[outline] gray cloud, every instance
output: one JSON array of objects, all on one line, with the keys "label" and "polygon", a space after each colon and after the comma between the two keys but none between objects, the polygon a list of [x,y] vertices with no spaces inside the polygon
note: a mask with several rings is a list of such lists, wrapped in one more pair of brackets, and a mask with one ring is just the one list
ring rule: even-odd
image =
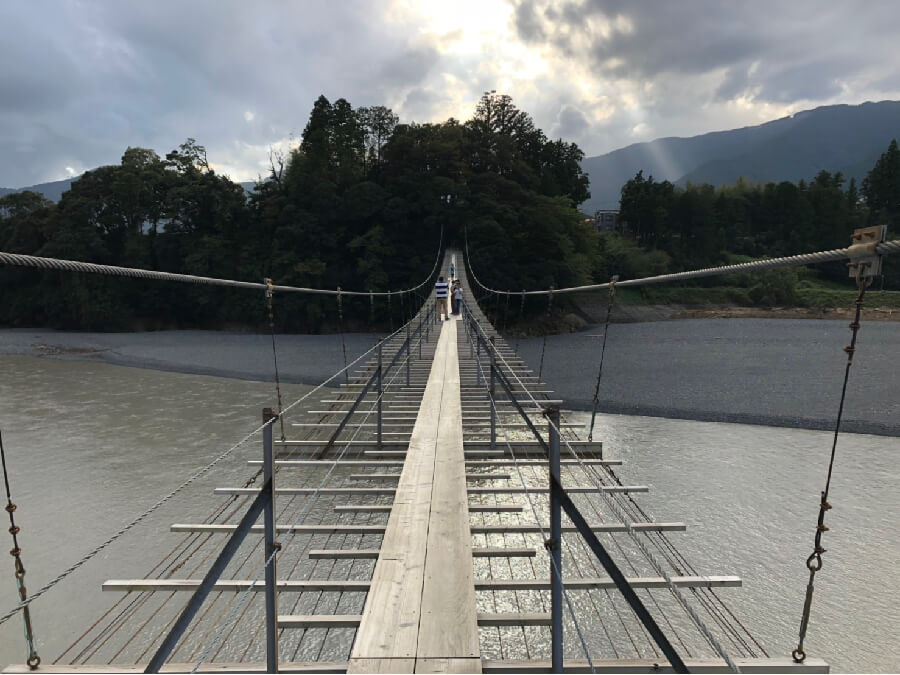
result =
[{"label": "gray cloud", "polygon": [[569,104],[564,104],[560,109],[554,129],[554,136],[558,136],[569,139],[577,139],[581,137],[586,130],[590,128],[590,123],[584,113],[576,107]]},{"label": "gray cloud", "polygon": [[333,99],[344,96],[356,105],[384,102],[411,72],[395,68],[393,79],[384,75],[388,63],[434,63],[434,56],[424,47],[411,59],[404,39],[397,39],[404,26],[380,28],[376,6],[362,2],[261,4],[251,8],[237,0],[202,0],[187,2],[114,3],[87,0],[55,3],[0,3],[0,24],[7,28],[0,44],[0,185],[13,187],[65,177],[65,165],[79,170],[118,161],[126,146],[142,145],[166,153],[190,135],[207,146],[212,161],[228,164],[234,143],[264,147],[303,129],[313,100],[321,93]]},{"label": "gray cloud", "polygon": [[398,87],[411,87],[419,84],[438,63],[440,59],[439,53],[433,46],[424,45],[408,49],[386,63],[382,69],[382,81]]},{"label": "gray cloud", "polygon": [[416,88],[409,92],[403,102],[403,108],[410,121],[426,121],[433,118],[447,102],[447,98],[440,94],[423,88]]},{"label": "gray cloud", "polygon": [[871,12],[860,12],[857,6],[772,0],[752,3],[723,3],[716,0],[640,3],[617,0],[570,0],[561,5],[543,0],[516,0],[515,24],[519,37],[528,43],[547,45],[569,58],[589,58],[595,71],[610,77],[655,81],[674,74],[700,75],[725,70],[724,80],[714,92],[716,97],[727,98],[751,93],[760,100],[784,103],[801,99],[822,101],[840,92],[836,78],[861,74],[881,57],[886,64],[896,57],[896,49],[886,38],[871,44],[862,41],[866,35],[887,35],[900,29],[900,13],[893,2],[873,3]]},{"label": "gray cloud", "polygon": [[[67,166],[77,171],[118,161],[126,146],[144,146],[165,154],[190,135],[206,146],[211,160],[246,180],[264,167],[267,146],[301,132],[315,97],[347,98],[354,106],[388,104],[405,120],[427,121],[466,114],[486,89],[508,92],[548,134],[576,141],[590,155],[659,136],[691,134],[761,122],[803,105],[900,97],[900,82],[894,73],[900,15],[893,1],[869,1],[864,12],[852,4],[765,0],[747,5],[707,0],[641,3],[620,0],[511,0],[510,26],[494,26],[496,41],[481,42],[481,53],[458,47],[478,43],[467,24],[428,27],[424,11],[364,0],[247,3],[243,0],[156,0],[142,3],[72,0],[44,3],[12,0],[0,4],[0,179],[0,186],[15,187],[65,177]],[[546,71],[529,76],[530,61],[515,62],[523,46],[546,62]]]}]

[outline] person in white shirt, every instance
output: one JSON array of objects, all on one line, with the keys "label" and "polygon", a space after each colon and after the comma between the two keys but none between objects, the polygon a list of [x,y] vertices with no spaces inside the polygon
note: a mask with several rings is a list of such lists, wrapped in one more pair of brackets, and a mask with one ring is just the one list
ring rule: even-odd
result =
[{"label": "person in white shirt", "polygon": [[448,305],[449,283],[445,282],[443,276],[440,276],[438,281],[435,285],[436,297],[436,315],[440,315],[442,322],[445,318],[450,319]]}]

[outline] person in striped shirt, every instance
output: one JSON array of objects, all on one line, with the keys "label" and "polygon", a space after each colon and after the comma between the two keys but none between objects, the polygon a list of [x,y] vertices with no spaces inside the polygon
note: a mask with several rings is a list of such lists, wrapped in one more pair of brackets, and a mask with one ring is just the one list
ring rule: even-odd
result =
[{"label": "person in striped shirt", "polygon": [[449,288],[449,284],[444,281],[444,277],[440,276],[438,281],[435,285],[436,297],[436,314],[440,316],[442,321],[446,318],[450,318],[447,304],[448,302]]}]

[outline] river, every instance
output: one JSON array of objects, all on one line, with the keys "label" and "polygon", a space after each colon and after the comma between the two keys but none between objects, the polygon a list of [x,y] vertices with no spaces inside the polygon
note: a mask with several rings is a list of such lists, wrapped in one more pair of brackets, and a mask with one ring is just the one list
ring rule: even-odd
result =
[{"label": "river", "polygon": [[[0,426],[7,455],[28,587],[34,591],[256,426],[262,407],[273,403],[272,384],[132,368],[102,363],[7,355],[0,357]],[[828,432],[773,427],[599,414],[595,437],[604,440],[608,456],[623,458],[622,479],[652,487],[640,500],[657,519],[686,521],[688,533],[676,535],[680,549],[708,574],[739,574],[744,588],[723,590],[735,611],[773,655],[787,655],[795,645],[807,574],[804,561],[811,549],[820,489],[824,482],[831,440]],[[900,438],[844,433],[839,444],[825,542],[825,566],[818,576],[806,653],[830,661],[835,671],[888,672],[900,670],[898,605],[900,601],[900,522],[897,518]],[[33,620],[42,656],[48,663],[108,606],[110,598],[99,591],[102,580],[137,576],[162,549],[169,524],[209,510],[212,487],[235,483],[250,474],[244,460],[258,458],[260,449],[254,440],[33,604]],[[0,627],[0,663],[24,662],[21,619],[16,617]],[[0,609],[5,611],[16,603],[12,558],[0,572]],[[304,384],[286,385],[287,401],[309,390]],[[588,414],[575,412],[569,418],[587,422]]]}]

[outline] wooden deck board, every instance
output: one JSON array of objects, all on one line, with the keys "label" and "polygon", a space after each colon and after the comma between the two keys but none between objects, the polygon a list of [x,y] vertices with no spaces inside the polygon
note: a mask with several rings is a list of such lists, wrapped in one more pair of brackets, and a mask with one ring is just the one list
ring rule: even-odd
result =
[{"label": "wooden deck board", "polygon": [[462,431],[459,370],[457,350],[457,322],[451,321],[442,328],[442,339],[447,338],[448,344],[444,356],[444,383],[434,471],[434,484],[429,525],[419,642],[417,652],[417,673],[419,659],[472,658],[480,657],[473,575],[471,537],[467,507],[467,486]]},{"label": "wooden deck board", "polygon": [[410,659],[420,672],[480,672],[481,667],[473,580],[471,536],[469,530],[455,321],[443,324],[421,404],[421,412],[413,427],[405,463],[399,479],[384,538],[348,667],[348,672],[386,672],[387,668],[410,673]]},{"label": "wooden deck board", "polygon": [[[425,551],[434,467],[434,460],[443,385],[443,370],[432,368],[420,406],[421,413],[413,429],[385,534],[362,615],[362,620],[351,653],[349,672],[364,672],[371,659],[415,659],[417,645],[425,562]],[[442,335],[436,348],[435,363],[446,346]]]}]

